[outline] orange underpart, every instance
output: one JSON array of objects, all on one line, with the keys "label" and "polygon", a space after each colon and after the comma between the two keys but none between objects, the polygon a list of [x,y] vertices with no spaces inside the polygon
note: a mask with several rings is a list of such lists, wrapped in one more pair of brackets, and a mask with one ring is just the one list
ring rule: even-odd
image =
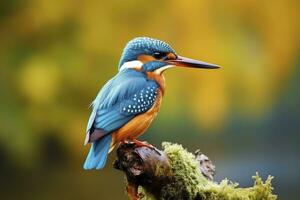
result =
[{"label": "orange underpart", "polygon": [[147,78],[151,80],[154,80],[159,84],[160,88],[159,86],[161,93],[162,91],[162,95],[164,95],[165,87],[165,79],[163,75],[161,73],[160,75],[153,72],[147,72]]},{"label": "orange underpart", "polygon": [[120,142],[122,142],[126,140],[126,139],[131,140],[133,141],[147,130],[152,122],[156,116],[161,104],[162,97],[162,93],[161,90],[158,90],[157,97],[155,102],[151,109],[146,112],[139,115],[134,118],[122,127],[119,129],[112,133],[112,142],[111,146],[113,147]]}]

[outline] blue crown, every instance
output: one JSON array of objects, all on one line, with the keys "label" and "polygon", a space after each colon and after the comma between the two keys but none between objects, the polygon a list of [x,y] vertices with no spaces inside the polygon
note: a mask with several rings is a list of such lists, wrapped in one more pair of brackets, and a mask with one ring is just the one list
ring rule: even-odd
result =
[{"label": "blue crown", "polygon": [[160,40],[147,37],[138,37],[128,42],[124,49],[120,60],[119,67],[120,68],[124,63],[129,61],[136,60],[139,55],[144,55],[142,54],[148,55],[152,55],[157,52],[173,53],[176,54],[176,53],[170,45]]}]

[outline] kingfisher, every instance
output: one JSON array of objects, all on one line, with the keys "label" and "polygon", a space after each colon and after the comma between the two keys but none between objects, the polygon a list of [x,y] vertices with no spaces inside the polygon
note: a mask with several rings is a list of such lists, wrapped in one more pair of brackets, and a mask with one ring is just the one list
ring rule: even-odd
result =
[{"label": "kingfisher", "polygon": [[158,113],[165,91],[165,79],[162,73],[167,69],[177,67],[215,69],[220,68],[217,65],[180,56],[175,51],[169,44],[160,40],[147,37],[137,37],[128,42],[123,51],[118,67],[118,73],[105,84],[99,92],[92,104],[92,111],[87,125],[85,141],[84,144],[91,143],[90,149],[84,164],[84,169],[88,170],[95,169],[102,169],[105,165],[108,153],[112,151],[114,147],[120,143],[124,143],[129,141],[134,143],[138,146],[147,146],[153,148],[149,143],[137,140],[138,137],[146,131]]}]

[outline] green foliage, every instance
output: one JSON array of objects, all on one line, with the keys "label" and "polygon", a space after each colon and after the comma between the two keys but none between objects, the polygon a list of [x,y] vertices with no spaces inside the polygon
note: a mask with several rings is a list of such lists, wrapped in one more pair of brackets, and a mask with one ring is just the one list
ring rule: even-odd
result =
[{"label": "green foliage", "polygon": [[[175,180],[170,184],[162,188],[162,194],[161,199],[183,199],[192,200],[196,199],[203,200],[220,200],[218,199],[227,200],[273,200],[278,199],[276,195],[272,194],[273,187],[272,189],[271,181],[273,177],[269,176],[265,182],[259,177],[258,173],[253,177],[254,181],[254,186],[247,188],[239,188],[237,183],[233,183],[226,179],[219,183],[215,183],[207,180],[201,173],[199,169],[199,163],[195,161],[194,155],[183,148],[181,145],[164,142],[163,145],[164,151],[169,157]],[[152,200],[153,198],[140,187],[138,192],[142,192],[143,200]]]}]

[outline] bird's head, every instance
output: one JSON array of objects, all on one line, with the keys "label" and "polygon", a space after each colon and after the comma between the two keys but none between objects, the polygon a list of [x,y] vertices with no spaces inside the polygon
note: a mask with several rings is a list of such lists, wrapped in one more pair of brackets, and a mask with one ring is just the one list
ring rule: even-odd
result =
[{"label": "bird's head", "polygon": [[219,68],[219,66],[201,61],[191,59],[180,56],[174,51],[170,45],[164,42],[159,40],[146,37],[138,37],[128,42],[126,46],[123,51],[121,59],[119,65],[119,71],[128,68],[132,68],[140,70],[147,72],[153,72],[157,74],[160,74],[166,69],[174,67],[182,67],[199,68],[214,69]]}]

